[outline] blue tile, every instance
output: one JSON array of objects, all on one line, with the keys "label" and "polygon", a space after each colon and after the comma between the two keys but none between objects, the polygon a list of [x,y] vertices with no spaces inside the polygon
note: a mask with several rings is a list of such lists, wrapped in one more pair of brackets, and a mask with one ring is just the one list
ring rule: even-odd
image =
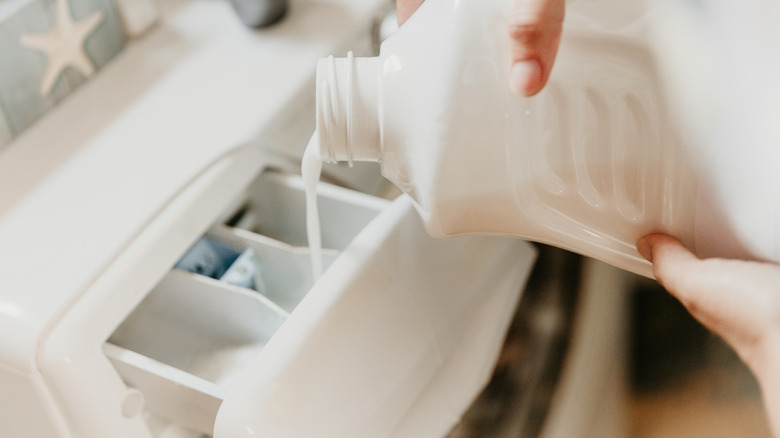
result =
[{"label": "blue tile", "polygon": [[[0,103],[5,109],[12,133],[20,133],[88,79],[75,68],[67,67],[57,79],[50,93],[45,96],[41,94],[41,86],[48,61],[46,55],[36,50],[20,45],[21,37],[25,34],[47,34],[55,24],[56,8],[55,0],[0,0],[0,84]],[[102,11],[102,21],[85,40],[85,49],[97,72],[124,48],[124,38],[119,19],[112,0],[68,0],[70,14],[75,21],[81,20],[97,11]],[[16,3],[13,7],[8,6],[6,2]]]},{"label": "blue tile", "polygon": [[16,14],[20,8],[30,2],[27,0],[0,0],[0,23],[2,23],[8,19]]},{"label": "blue tile", "polygon": [[22,35],[47,33],[52,28],[53,14],[48,14],[39,0],[25,0],[21,2],[15,2],[19,5],[0,23],[0,105],[5,108],[7,117],[12,133],[17,134],[29,126],[71,91],[71,86],[61,76],[56,82],[50,94],[46,96],[41,95],[40,89],[48,60],[44,53],[22,46],[20,42]]}]

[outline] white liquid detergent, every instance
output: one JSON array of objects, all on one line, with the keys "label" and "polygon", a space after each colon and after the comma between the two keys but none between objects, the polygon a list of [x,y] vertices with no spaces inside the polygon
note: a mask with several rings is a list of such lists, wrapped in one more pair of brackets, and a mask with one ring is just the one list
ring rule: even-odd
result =
[{"label": "white liquid detergent", "polygon": [[[729,207],[710,180],[718,172],[702,172],[680,140],[667,109],[656,56],[648,41],[651,14],[635,11],[600,21],[586,14],[617,11],[606,2],[570,2],[562,45],[550,83],[538,97],[528,99],[515,96],[508,87],[509,55],[506,19],[513,0],[427,0],[402,28],[383,43],[378,58],[329,58],[320,60],[317,67],[317,133],[322,158],[332,161],[379,161],[383,175],[411,196],[430,233],[437,236],[477,233],[510,235],[563,247],[646,276],[652,275],[650,265],[636,252],[635,241],[652,231],[674,235],[699,255],[780,260],[780,222],[775,199],[752,209],[756,220],[740,220],[740,211]],[[732,170],[749,173],[753,167],[731,159]]]},{"label": "white liquid detergent", "polygon": [[306,219],[307,235],[312,265],[312,281],[316,282],[323,273],[322,252],[321,227],[318,209],[316,188],[321,175],[322,163],[319,153],[319,147],[316,135],[314,135],[307,146],[303,156],[301,172],[305,190],[306,208]]}]

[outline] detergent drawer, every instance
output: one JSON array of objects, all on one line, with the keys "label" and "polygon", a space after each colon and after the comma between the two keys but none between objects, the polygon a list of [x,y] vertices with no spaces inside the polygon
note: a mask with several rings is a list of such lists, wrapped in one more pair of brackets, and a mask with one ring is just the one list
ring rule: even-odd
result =
[{"label": "detergent drawer", "polygon": [[[284,323],[313,285],[310,253],[306,242],[304,193],[301,176],[265,169],[222,215],[220,220],[183,255],[176,265],[119,326],[103,347],[104,352],[128,386],[139,391],[148,415],[205,434],[211,435],[216,414],[227,391],[236,381],[245,367]],[[318,191],[323,240],[323,265],[327,268],[350,241],[390,202],[329,184],[320,184]]]},{"label": "detergent drawer", "polygon": [[429,237],[410,199],[404,195],[392,202],[322,182],[317,189],[322,228],[324,274],[314,282],[306,240],[303,184],[299,176],[266,168],[239,193],[208,230],[185,249],[173,268],[118,325],[101,349],[128,389],[123,406],[137,419],[140,410],[152,437],[169,436],[171,427],[195,437],[233,438],[263,436],[342,438],[373,436],[444,436],[489,378],[505,332],[535,259],[535,249],[527,242],[493,236],[472,236],[440,240]]}]

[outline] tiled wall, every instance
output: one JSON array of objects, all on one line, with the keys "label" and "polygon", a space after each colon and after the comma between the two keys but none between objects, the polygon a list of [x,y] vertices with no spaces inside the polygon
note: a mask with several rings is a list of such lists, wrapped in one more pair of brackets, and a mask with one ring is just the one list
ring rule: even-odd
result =
[{"label": "tiled wall", "polygon": [[75,23],[85,23],[90,16],[99,15],[99,23],[85,38],[83,46],[87,58],[96,73],[123,49],[125,43],[122,28],[113,0],[0,0],[0,149],[66,97],[89,78],[72,65],[68,65],[57,75],[52,87],[47,92],[41,91],[50,57],[43,52],[29,47],[22,43],[23,35],[50,34],[56,27],[58,2],[65,2],[70,16]]}]

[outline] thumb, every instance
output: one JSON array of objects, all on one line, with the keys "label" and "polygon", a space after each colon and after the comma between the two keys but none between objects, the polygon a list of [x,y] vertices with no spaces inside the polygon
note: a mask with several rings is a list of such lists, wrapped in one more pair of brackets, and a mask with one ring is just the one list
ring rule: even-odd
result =
[{"label": "thumb", "polygon": [[510,54],[511,60],[510,87],[515,93],[526,96],[531,96],[537,94],[547,82],[557,55],[565,12],[565,0],[516,0],[509,18],[508,29],[510,40]]},{"label": "thumb", "polygon": [[674,238],[660,234],[652,234],[640,239],[637,245],[639,252],[653,263],[654,274],[659,282],[686,307],[693,316],[731,345],[749,365],[756,363],[751,358],[767,329],[775,324],[780,310],[777,298],[780,294],[780,267],[774,264],[721,259],[699,259]]}]

